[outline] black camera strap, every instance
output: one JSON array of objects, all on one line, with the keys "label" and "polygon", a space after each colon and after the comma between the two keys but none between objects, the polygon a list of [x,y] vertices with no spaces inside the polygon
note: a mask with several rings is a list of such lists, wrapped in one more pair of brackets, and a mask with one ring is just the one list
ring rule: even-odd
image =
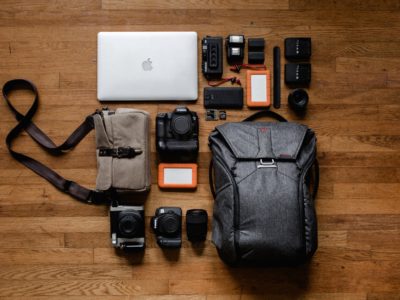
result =
[{"label": "black camera strap", "polygon": [[[62,144],[58,146],[38,127],[31,121],[38,108],[39,102],[39,96],[37,88],[32,82],[22,79],[15,79],[5,83],[2,90],[3,96],[8,106],[13,113],[18,123],[8,134],[6,138],[7,147],[11,155],[18,161],[48,181],[60,190],[83,202],[98,204],[108,202],[108,196],[105,192],[92,190],[86,188],[73,181],[64,178],[53,170],[40,162],[28,156],[13,150],[13,142],[24,130],[30,135],[34,141],[52,155],[62,155],[77,145],[90,131],[94,129],[94,122],[91,114],[84,121]],[[27,90],[32,92],[34,96],[33,104],[25,115],[21,114],[12,104],[9,98],[9,94],[15,90]]]}]

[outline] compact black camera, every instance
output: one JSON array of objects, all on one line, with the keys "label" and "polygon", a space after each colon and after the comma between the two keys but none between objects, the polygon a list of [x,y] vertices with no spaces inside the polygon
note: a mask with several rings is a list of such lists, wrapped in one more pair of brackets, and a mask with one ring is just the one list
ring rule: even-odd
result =
[{"label": "compact black camera", "polygon": [[110,206],[110,213],[111,235],[112,245],[116,248],[123,249],[128,251],[131,250],[143,250],[145,247],[144,214],[144,210],[143,206],[119,206]]},{"label": "compact black camera", "polygon": [[223,72],[223,41],[222,37],[216,37],[206,36],[202,41],[202,71],[207,80],[216,79],[221,79]]},{"label": "compact black camera", "polygon": [[162,161],[169,162],[196,162],[199,149],[198,133],[199,127],[198,115],[185,107],[178,107],[171,113],[158,113],[156,120],[156,147]]},{"label": "compact black camera", "polygon": [[181,246],[182,240],[181,236],[182,232],[181,226],[182,222],[182,212],[181,208],[175,207],[161,207],[156,210],[155,215],[151,220],[151,226],[156,234],[157,240],[158,245],[163,248],[180,248]]}]

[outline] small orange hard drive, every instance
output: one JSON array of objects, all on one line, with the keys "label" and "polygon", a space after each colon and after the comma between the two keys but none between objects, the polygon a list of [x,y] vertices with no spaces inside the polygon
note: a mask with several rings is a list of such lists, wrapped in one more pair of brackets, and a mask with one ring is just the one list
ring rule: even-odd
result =
[{"label": "small orange hard drive", "polygon": [[248,107],[269,107],[271,103],[270,98],[270,74],[269,70],[248,70],[246,76],[247,104]]},{"label": "small orange hard drive", "polygon": [[197,164],[193,163],[184,164],[178,163],[160,163],[158,167],[158,184],[160,188],[183,189],[193,189],[197,187]]}]

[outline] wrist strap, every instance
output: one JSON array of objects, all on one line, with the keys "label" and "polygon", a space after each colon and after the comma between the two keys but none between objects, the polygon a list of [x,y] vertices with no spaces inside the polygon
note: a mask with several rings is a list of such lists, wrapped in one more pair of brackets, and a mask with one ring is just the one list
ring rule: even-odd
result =
[{"label": "wrist strap", "polygon": [[[79,143],[94,127],[94,122],[91,114],[85,120],[62,144],[58,146],[39,128],[31,121],[38,108],[39,100],[39,96],[37,88],[32,82],[22,79],[15,79],[7,82],[3,87],[2,91],[4,99],[11,111],[14,115],[18,123],[8,134],[6,138],[6,143],[9,153],[18,161],[39,175],[47,180],[60,190],[83,202],[97,204],[107,201],[107,196],[104,192],[100,192],[88,189],[80,185],[73,181],[67,180],[57,173],[42,163],[28,156],[13,150],[13,141],[20,135],[22,131],[26,131],[33,139],[37,143],[48,152],[53,155],[60,155],[71,149]],[[9,98],[10,92],[15,90],[27,90],[33,92],[34,98],[32,105],[25,115],[21,114],[12,104]]]}]

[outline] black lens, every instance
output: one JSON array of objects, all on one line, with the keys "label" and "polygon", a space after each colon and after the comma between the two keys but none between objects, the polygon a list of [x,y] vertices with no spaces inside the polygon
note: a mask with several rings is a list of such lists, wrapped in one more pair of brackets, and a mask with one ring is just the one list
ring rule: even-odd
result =
[{"label": "black lens", "polygon": [[161,215],[158,220],[159,224],[159,231],[164,234],[171,235],[177,233],[180,229],[181,224],[180,219],[180,217],[176,214],[172,212],[168,212],[166,213]]},{"label": "black lens", "polygon": [[308,95],[306,91],[302,89],[297,89],[295,90],[289,94],[288,99],[289,104],[292,109],[296,111],[304,111],[307,107],[307,106],[309,99]]},{"label": "black lens", "polygon": [[122,235],[125,237],[134,237],[139,231],[141,224],[141,216],[139,215],[135,212],[125,212],[120,216],[118,225],[121,236]]}]

